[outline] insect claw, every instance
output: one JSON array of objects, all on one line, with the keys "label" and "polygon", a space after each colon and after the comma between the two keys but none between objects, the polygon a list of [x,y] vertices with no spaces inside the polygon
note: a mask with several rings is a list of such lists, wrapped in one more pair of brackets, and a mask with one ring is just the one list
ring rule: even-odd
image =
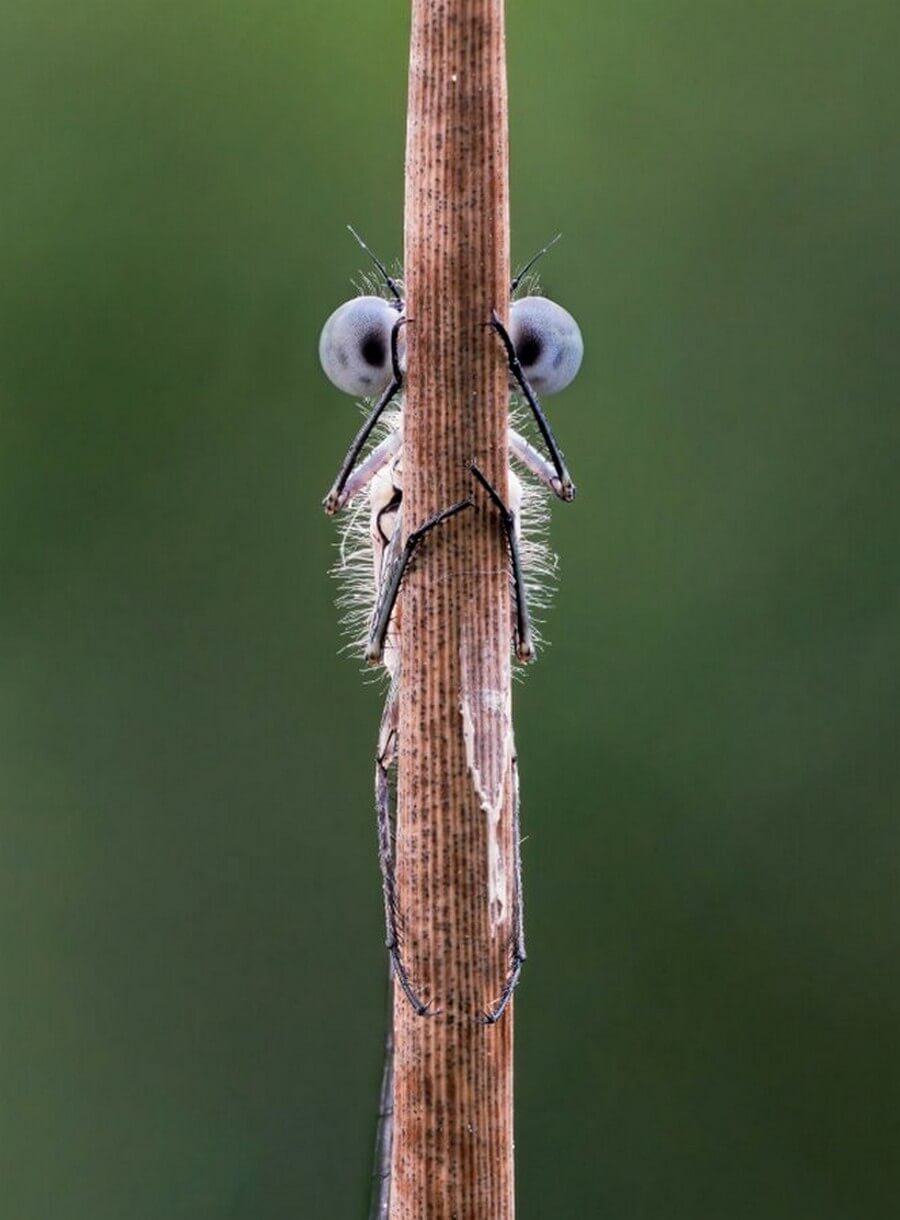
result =
[{"label": "insect claw", "polygon": [[489,1011],[485,1010],[480,1013],[477,1018],[477,1022],[484,1026],[492,1026],[498,1023],[506,1005],[498,1010]]},{"label": "insect claw", "polygon": [[503,1015],[510,1001],[518,976],[518,969],[510,982],[508,982],[500,999],[494,1008],[482,1011],[477,1018],[479,1024],[490,1026],[497,1024]]},{"label": "insect claw", "polygon": [[557,478],[553,478],[551,485],[555,495],[564,502],[570,502],[574,500],[576,493],[576,487],[569,477],[563,480]]},{"label": "insect claw", "polygon": [[529,663],[535,660],[536,654],[533,642],[530,638],[526,640],[518,642],[516,648],[516,655],[518,660],[523,663]]}]

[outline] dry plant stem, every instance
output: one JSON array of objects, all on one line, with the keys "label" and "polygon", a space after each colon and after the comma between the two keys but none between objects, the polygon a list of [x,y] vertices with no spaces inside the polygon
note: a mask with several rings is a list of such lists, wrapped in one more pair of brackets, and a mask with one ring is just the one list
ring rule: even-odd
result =
[{"label": "dry plant stem", "polygon": [[417,1016],[396,987],[394,1118],[391,1220],[511,1220],[514,1214],[512,1103],[512,1009],[492,1028],[478,1021],[500,994],[508,969],[513,924],[512,745],[509,696],[511,627],[508,559],[497,512],[468,471],[475,461],[505,499],[507,492],[507,366],[489,323],[492,309],[508,316],[509,276],[507,100],[503,0],[412,0],[405,217],[408,363],[404,412],[403,515],[406,533],[442,509],[470,495],[476,505],[428,535],[405,582],[400,603],[402,660],[397,852],[398,897],[403,953],[414,987],[432,1004],[432,1016]]}]

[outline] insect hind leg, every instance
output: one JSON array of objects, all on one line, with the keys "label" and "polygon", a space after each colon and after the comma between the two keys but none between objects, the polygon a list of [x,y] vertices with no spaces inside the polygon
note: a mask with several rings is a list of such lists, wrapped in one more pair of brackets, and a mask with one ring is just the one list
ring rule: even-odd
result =
[{"label": "insect hind leg", "polygon": [[420,998],[413,986],[401,954],[400,937],[401,918],[398,911],[391,826],[390,789],[390,769],[396,759],[399,721],[398,683],[392,681],[382,717],[375,768],[375,791],[379,853],[385,914],[386,944],[395,978],[414,1011],[420,1016],[435,1015],[435,1010]]},{"label": "insect hind leg", "polygon": [[472,506],[472,501],[466,498],[437,513],[410,533],[400,554],[389,570],[379,594],[365,656],[370,665],[381,663],[390,621],[404,575],[420,544],[428,533],[448,519]]},{"label": "insect hind leg", "polygon": [[535,652],[518,540],[518,528],[515,514],[505,504],[496,489],[476,464],[472,463],[469,470],[484,489],[499,512],[510,557],[512,581],[516,616],[516,655],[521,662],[534,660]]}]

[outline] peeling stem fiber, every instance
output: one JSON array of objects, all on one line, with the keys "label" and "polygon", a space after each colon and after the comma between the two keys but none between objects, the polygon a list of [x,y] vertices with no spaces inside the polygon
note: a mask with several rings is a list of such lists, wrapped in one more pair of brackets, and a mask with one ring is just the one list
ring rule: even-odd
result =
[{"label": "peeling stem fiber", "polygon": [[405,200],[405,253],[407,362],[403,460],[403,519],[407,533],[436,513],[469,496],[475,505],[427,534],[402,591],[399,785],[396,857],[402,952],[414,987],[431,1005],[428,1016],[418,1016],[395,987],[395,1074],[391,1220],[513,1220],[512,1005],[494,1027],[478,1022],[500,995],[507,973],[513,928],[512,769],[509,562],[498,515],[468,470],[473,460],[507,499],[507,365],[489,323],[492,309],[507,318],[509,298],[508,131],[503,0],[412,0]]}]

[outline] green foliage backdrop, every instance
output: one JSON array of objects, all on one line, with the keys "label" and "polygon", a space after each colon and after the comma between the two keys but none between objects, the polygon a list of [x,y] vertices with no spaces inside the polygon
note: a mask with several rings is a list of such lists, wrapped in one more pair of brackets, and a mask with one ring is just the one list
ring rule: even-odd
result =
[{"label": "green foliage backdrop", "polygon": [[[4,1220],[276,1220],[363,1216],[379,1067],[384,969],[370,768],[380,697],[342,657],[327,573],[335,534],[318,506],[357,418],[316,367],[317,330],[361,264],[342,226],[352,220],[388,258],[400,253],[407,19],[405,4],[130,0],[6,0],[0,7],[0,831],[0,1214]],[[900,579],[898,524],[898,9],[892,1],[517,3],[509,9],[514,254],[521,260],[559,228],[566,239],[546,262],[545,287],[581,318],[588,350],[580,381],[550,408],[580,488],[577,503],[552,512],[563,583],[546,629],[552,643],[516,695],[523,778],[530,959],[517,1004],[519,1215],[651,1220],[870,1220],[897,1215],[897,860]]]}]

